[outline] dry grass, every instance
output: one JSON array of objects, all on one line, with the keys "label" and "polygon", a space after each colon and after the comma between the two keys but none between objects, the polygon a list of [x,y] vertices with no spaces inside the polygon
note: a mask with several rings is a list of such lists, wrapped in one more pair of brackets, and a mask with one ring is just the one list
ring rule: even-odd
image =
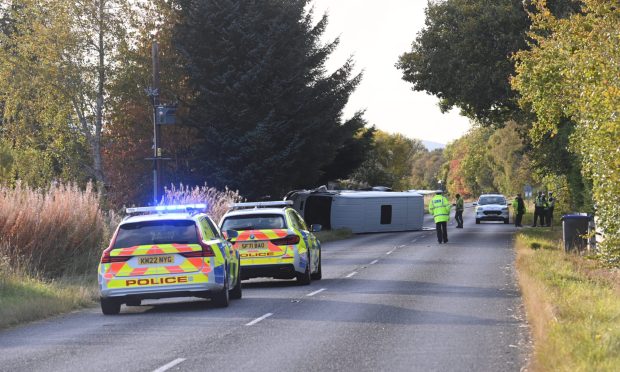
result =
[{"label": "dry grass", "polygon": [[618,275],[613,271],[600,267],[598,263],[579,256],[567,255],[560,249],[559,232],[546,229],[524,229],[517,237],[517,268],[529,322],[532,329],[535,346],[534,357],[530,366],[531,371],[615,371],[620,363],[620,299],[618,295]]},{"label": "dry grass", "polygon": [[214,220],[217,223],[229,209],[232,204],[244,200],[237,191],[233,191],[226,189],[222,191],[212,187],[206,186],[208,185],[191,187],[181,184],[178,188],[172,184],[170,189],[166,188],[163,200],[163,204],[180,204],[203,203],[207,203],[207,212]]},{"label": "dry grass", "polygon": [[54,277],[92,272],[103,247],[109,237],[109,230],[106,219],[99,206],[99,196],[89,184],[84,191],[75,185],[53,184],[45,190],[31,188],[18,183],[15,188],[0,187],[0,255],[8,259],[11,268],[33,275],[40,275]]}]

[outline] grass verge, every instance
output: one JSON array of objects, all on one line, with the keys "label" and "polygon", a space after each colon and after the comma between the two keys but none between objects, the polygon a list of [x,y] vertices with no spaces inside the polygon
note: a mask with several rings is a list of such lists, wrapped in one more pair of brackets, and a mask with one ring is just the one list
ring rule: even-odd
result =
[{"label": "grass verge", "polygon": [[327,230],[322,231],[314,233],[321,243],[324,243],[332,241],[343,240],[349,238],[353,235],[352,231],[349,229],[343,228],[345,229]]},{"label": "grass verge", "polygon": [[603,268],[596,262],[583,257],[565,254],[560,248],[561,231],[538,228],[526,228],[517,234],[516,242],[517,256],[517,271],[529,322],[531,326],[534,340],[534,353],[530,369],[536,371],[617,371],[620,364],[620,276],[617,271]]},{"label": "grass verge", "polygon": [[0,270],[0,329],[5,328],[22,323],[41,319],[73,310],[93,305],[97,297],[97,289],[95,281],[84,278],[66,278],[49,282],[46,282],[23,275]]}]

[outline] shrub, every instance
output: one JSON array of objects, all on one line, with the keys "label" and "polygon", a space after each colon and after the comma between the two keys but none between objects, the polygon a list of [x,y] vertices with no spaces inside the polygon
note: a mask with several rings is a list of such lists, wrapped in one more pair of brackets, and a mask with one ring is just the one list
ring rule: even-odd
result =
[{"label": "shrub", "polygon": [[[110,235],[105,214],[100,210],[99,197],[90,183],[83,191],[75,184],[65,184],[54,183],[46,189],[35,189],[18,182],[14,188],[0,186],[0,257],[5,257],[12,269],[20,269],[31,275],[42,275],[50,277],[56,277],[66,274],[81,274],[93,271],[102,248]],[[109,214],[108,220],[115,218],[113,214]]]},{"label": "shrub", "polygon": [[180,184],[178,188],[172,184],[170,189],[166,188],[164,193],[163,204],[180,204],[203,203],[207,203],[207,212],[217,223],[228,210],[232,204],[243,200],[238,191],[232,191],[227,188],[223,191],[217,189],[206,185],[191,187]]}]

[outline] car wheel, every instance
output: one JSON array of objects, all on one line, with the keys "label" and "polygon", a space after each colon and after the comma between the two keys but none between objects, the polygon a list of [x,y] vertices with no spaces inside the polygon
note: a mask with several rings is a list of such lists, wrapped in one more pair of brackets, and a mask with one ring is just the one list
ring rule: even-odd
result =
[{"label": "car wheel", "polygon": [[504,224],[509,224],[509,219],[507,218],[505,219],[504,220]]},{"label": "car wheel", "polygon": [[119,314],[121,306],[121,304],[119,300],[108,298],[101,298],[100,301],[102,313],[105,315],[114,315]]},{"label": "car wheel", "polygon": [[229,305],[229,284],[228,286],[229,278],[227,274],[225,276],[224,287],[222,290],[214,294],[211,299],[214,306],[219,308],[228,307]]},{"label": "car wheel", "polygon": [[241,276],[241,269],[239,266],[239,271],[237,277],[237,282],[233,288],[230,292],[230,298],[233,299],[241,299],[242,297],[242,293]]},{"label": "car wheel", "polygon": [[481,220],[480,222],[480,219],[476,219],[475,222],[476,224],[480,224]]},{"label": "car wheel", "polygon": [[318,268],[316,273],[311,274],[311,279],[314,280],[318,280],[322,279],[322,274],[321,255],[321,250],[319,250],[319,259]]},{"label": "car wheel", "polygon": [[311,279],[310,262],[309,249],[307,255],[307,260],[308,264],[306,266],[305,272],[301,274],[297,274],[296,277],[298,284],[303,285],[308,285],[311,283]]}]

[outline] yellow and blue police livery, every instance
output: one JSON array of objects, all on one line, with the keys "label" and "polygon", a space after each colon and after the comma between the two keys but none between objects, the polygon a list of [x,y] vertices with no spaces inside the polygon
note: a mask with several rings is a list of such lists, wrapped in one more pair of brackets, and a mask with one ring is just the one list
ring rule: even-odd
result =
[{"label": "yellow and blue police livery", "polygon": [[[108,248],[103,251],[98,270],[98,278],[102,313],[107,315],[119,313],[122,303],[132,306],[140,305],[142,299],[155,299],[171,297],[197,297],[210,298],[216,307],[226,307],[229,303],[229,298],[241,298],[242,294],[241,288],[239,252],[235,251],[208,215],[199,212],[206,209],[205,204],[190,204],[192,205],[127,208],[130,215],[119,224]],[[237,232],[231,231],[228,236],[234,237]],[[136,213],[148,213],[140,215],[130,216]]]},{"label": "yellow and blue police livery", "polygon": [[242,271],[242,279],[248,279],[256,277],[269,277],[279,279],[295,279],[302,285],[309,284],[313,279],[318,280],[322,278],[321,259],[321,246],[319,241],[313,233],[321,229],[321,225],[314,225],[309,229],[301,216],[291,207],[292,201],[276,202],[238,203],[233,205],[232,209],[225,214],[220,223],[221,228],[226,231],[235,230],[239,235],[231,239],[235,249],[240,255]]}]

